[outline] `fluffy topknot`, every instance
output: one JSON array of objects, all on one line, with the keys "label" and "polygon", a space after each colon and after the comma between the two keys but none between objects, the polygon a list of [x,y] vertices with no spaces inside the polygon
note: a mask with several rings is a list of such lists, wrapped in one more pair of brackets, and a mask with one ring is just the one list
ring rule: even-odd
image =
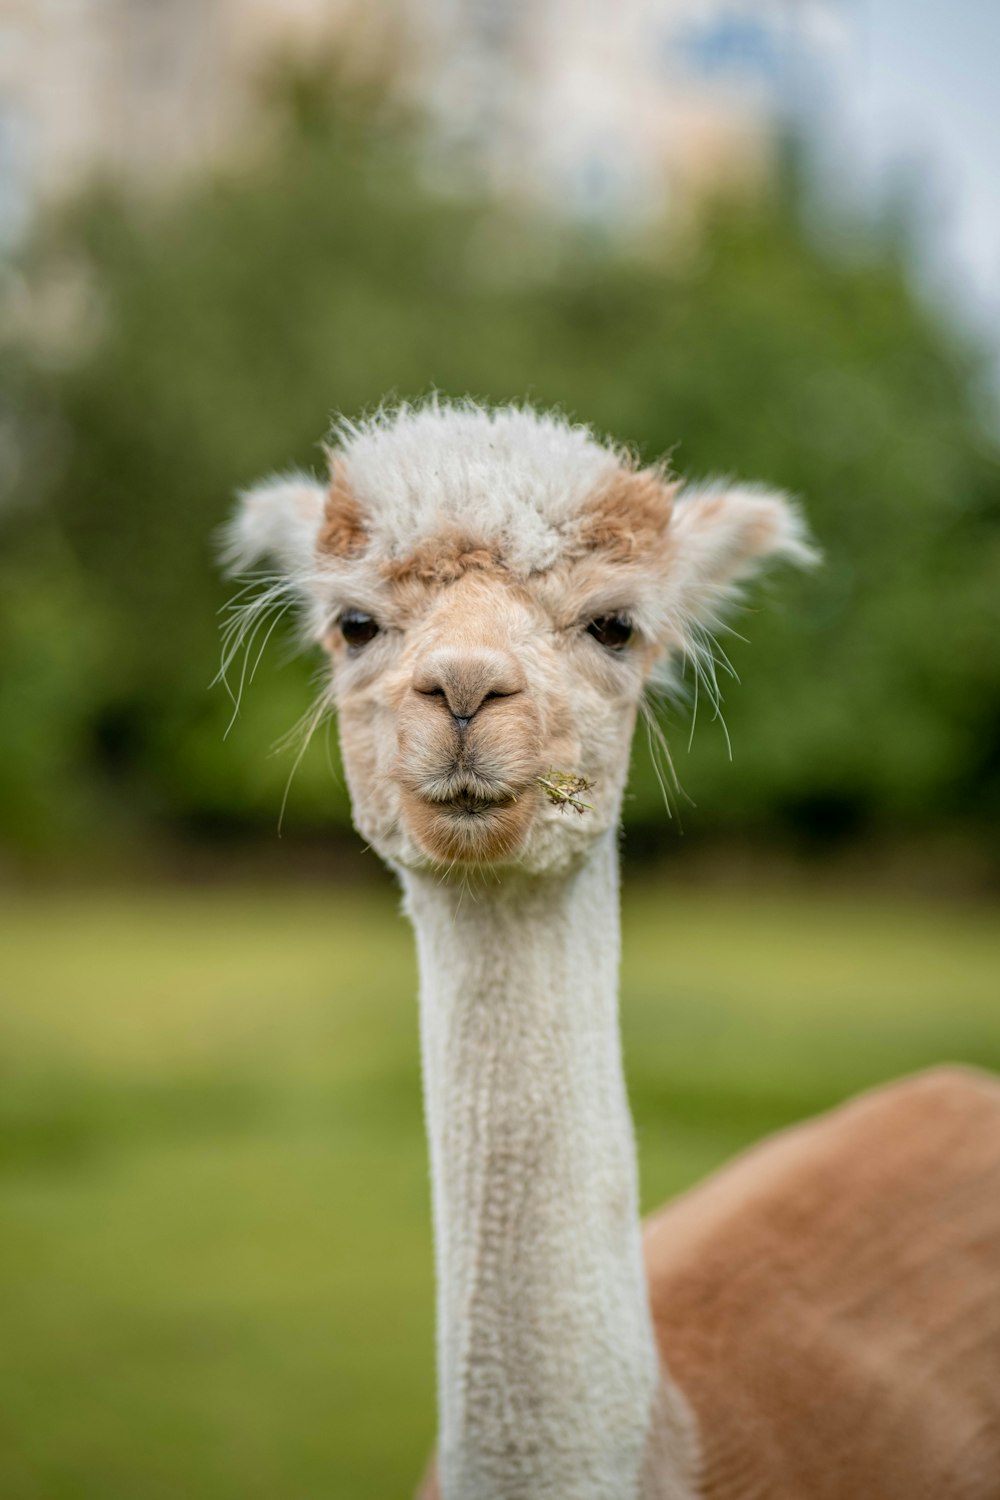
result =
[{"label": "fluffy topknot", "polygon": [[360,422],[340,421],[334,429],[331,455],[365,517],[371,552],[389,563],[406,556],[429,537],[456,530],[498,549],[513,572],[526,575],[546,570],[558,560],[587,503],[629,459],[622,450],[598,440],[587,426],[571,423],[559,414],[510,405],[489,409],[468,401],[451,403],[436,398],[420,405],[398,404]]}]

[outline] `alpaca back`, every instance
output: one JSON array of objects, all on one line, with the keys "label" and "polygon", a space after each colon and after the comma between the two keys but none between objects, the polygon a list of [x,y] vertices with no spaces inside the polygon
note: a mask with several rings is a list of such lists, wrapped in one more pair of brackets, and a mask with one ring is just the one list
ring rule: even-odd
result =
[{"label": "alpaca back", "polygon": [[971,1070],[944,1067],[866,1095],[820,1119],[777,1135],[663,1210],[646,1225],[645,1250],[657,1337],[665,1364],[695,1410],[702,1448],[701,1493],[710,1500],[1000,1500],[1000,1082]]}]

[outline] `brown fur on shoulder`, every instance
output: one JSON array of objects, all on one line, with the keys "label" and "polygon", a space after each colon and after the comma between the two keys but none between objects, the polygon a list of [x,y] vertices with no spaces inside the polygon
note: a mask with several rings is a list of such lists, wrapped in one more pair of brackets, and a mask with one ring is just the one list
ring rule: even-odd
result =
[{"label": "brown fur on shoulder", "polygon": [[999,1500],[1000,1432],[996,1401],[1000,1385],[1000,1082],[972,1070],[944,1067],[874,1092],[759,1146],[657,1215],[646,1227],[645,1252],[657,1338],[672,1375],[693,1407],[701,1430],[704,1500]]}]

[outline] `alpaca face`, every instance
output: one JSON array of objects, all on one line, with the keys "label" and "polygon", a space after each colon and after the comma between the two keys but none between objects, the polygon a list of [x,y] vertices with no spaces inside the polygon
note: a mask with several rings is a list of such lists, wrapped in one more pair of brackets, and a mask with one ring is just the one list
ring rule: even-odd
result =
[{"label": "alpaca face", "polygon": [[[617,818],[638,702],[651,664],[651,643],[625,623],[633,607],[623,578],[612,611],[604,591],[594,597],[569,566],[522,584],[501,569],[471,570],[443,586],[413,580],[366,596],[365,617],[379,626],[365,642],[355,642],[357,609],[343,609],[326,634],[344,758],[357,828],[369,843],[395,864],[521,864],[535,871],[568,862]],[[578,774],[590,782],[584,811],[550,801],[539,779],[554,771]],[[587,627],[613,618],[622,620],[621,640],[606,629],[602,641]]]},{"label": "alpaca face", "polygon": [[[327,651],[355,822],[362,835],[391,864],[407,867],[521,866],[536,873],[566,866],[618,820],[636,714],[645,685],[679,652],[696,654],[735,586],[769,555],[809,561],[800,521],[783,497],[733,486],[688,491],[560,419],[520,409],[430,406],[391,412],[343,430],[325,487],[298,475],[248,491],[230,533],[230,560],[242,567],[266,555],[276,560],[306,611],[308,631]],[[584,809],[550,799],[552,773],[585,778]]]}]

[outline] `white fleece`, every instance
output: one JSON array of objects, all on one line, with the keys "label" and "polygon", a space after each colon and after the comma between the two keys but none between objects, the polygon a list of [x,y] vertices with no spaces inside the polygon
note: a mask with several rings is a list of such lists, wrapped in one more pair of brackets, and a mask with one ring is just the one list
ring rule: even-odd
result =
[{"label": "white fleece", "polygon": [[430,401],[421,405],[392,407],[360,422],[341,421],[333,437],[349,485],[369,520],[373,551],[382,559],[404,558],[421,540],[456,529],[483,543],[498,545],[512,571],[527,574],[543,571],[556,563],[589,495],[613,475],[621,460],[621,451],[598,441],[586,426],[572,424],[558,414],[511,406],[484,408],[473,403]]}]

